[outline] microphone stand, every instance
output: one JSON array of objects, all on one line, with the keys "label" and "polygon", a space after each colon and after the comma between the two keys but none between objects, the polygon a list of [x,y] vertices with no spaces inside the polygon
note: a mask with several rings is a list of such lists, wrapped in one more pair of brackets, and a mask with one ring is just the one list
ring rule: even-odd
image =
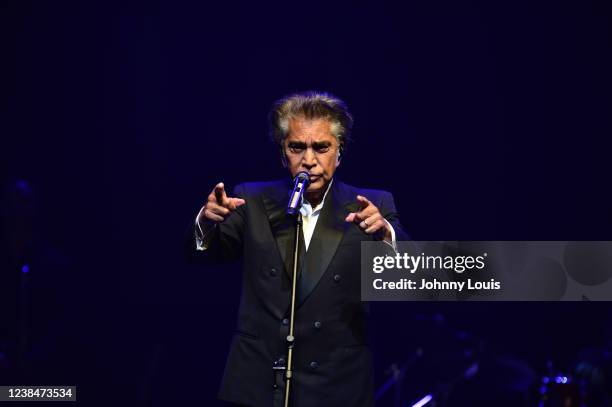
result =
[{"label": "microphone stand", "polygon": [[284,406],[289,407],[289,403],[291,392],[291,387],[293,376],[293,350],[295,342],[294,328],[298,267],[300,234],[302,233],[302,217],[300,209],[304,192],[308,186],[309,182],[309,174],[305,171],[301,171],[295,176],[294,180],[295,184],[287,207],[287,215],[293,216],[295,220],[294,250],[292,278],[291,299],[289,322],[289,331],[286,339],[288,351],[287,356],[287,364],[285,372],[285,389]]},{"label": "microphone stand", "polygon": [[289,322],[289,332],[286,340],[288,349],[287,358],[287,363],[285,377],[286,379],[285,388],[284,407],[289,407],[290,396],[293,371],[292,369],[293,359],[293,350],[295,341],[294,330],[295,309],[296,301],[296,287],[298,270],[299,248],[299,240],[302,227],[302,216],[298,209],[295,215],[295,223],[296,225],[294,239],[294,246],[293,267],[292,276],[291,299]]}]

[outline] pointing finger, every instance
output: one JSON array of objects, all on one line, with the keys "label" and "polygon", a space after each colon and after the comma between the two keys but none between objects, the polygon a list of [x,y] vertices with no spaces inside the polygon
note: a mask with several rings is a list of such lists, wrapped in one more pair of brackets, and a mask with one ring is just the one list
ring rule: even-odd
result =
[{"label": "pointing finger", "polygon": [[215,197],[217,204],[222,205],[224,201],[227,197],[224,188],[224,184],[221,182],[216,185],[214,189]]},{"label": "pointing finger", "polygon": [[371,203],[366,197],[359,195],[357,195],[357,200],[361,207],[361,209],[363,209],[370,205]]}]

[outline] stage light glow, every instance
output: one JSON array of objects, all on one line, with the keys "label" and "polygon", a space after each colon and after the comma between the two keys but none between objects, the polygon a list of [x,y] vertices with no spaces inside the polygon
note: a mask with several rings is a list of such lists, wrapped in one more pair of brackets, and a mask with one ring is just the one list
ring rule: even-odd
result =
[{"label": "stage light glow", "polygon": [[433,396],[430,394],[428,394],[416,403],[411,406],[414,407],[423,407],[433,399]]}]

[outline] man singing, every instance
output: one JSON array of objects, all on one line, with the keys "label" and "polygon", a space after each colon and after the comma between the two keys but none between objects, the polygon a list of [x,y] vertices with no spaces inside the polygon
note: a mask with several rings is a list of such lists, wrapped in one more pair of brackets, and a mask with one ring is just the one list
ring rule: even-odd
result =
[{"label": "man singing", "polygon": [[229,196],[223,183],[217,183],[196,217],[194,230],[189,239],[190,256],[207,260],[243,259],[243,285],[236,332],[232,342],[219,395],[221,399],[238,405],[266,407],[283,405],[293,260],[295,220],[285,214],[294,176],[304,171],[310,175],[300,211],[304,224],[300,238],[299,277],[297,281],[293,362],[290,405],[294,407],[372,406],[373,388],[371,353],[367,343],[367,304],[360,302],[360,245],[362,241],[382,240],[394,247],[396,241],[405,239],[391,193],[383,191],[357,188],[343,183],[334,176],[349,138],[353,120],[344,102],[328,93],[306,92],[288,96],[275,103],[270,114],[270,133],[280,152],[282,163],[291,177],[281,181],[239,184]]}]

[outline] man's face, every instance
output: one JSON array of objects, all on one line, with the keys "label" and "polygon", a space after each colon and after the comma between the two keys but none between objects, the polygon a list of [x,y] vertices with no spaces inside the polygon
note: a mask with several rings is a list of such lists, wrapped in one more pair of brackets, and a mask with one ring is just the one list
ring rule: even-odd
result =
[{"label": "man's face", "polygon": [[310,175],[310,183],[306,192],[310,194],[323,193],[328,184],[332,178],[339,163],[339,145],[337,139],[331,132],[331,123],[325,119],[317,119],[309,120],[302,118],[294,118],[289,121],[289,130],[288,135],[284,141],[284,149],[287,160],[288,169],[293,177],[301,171],[307,171]]}]

